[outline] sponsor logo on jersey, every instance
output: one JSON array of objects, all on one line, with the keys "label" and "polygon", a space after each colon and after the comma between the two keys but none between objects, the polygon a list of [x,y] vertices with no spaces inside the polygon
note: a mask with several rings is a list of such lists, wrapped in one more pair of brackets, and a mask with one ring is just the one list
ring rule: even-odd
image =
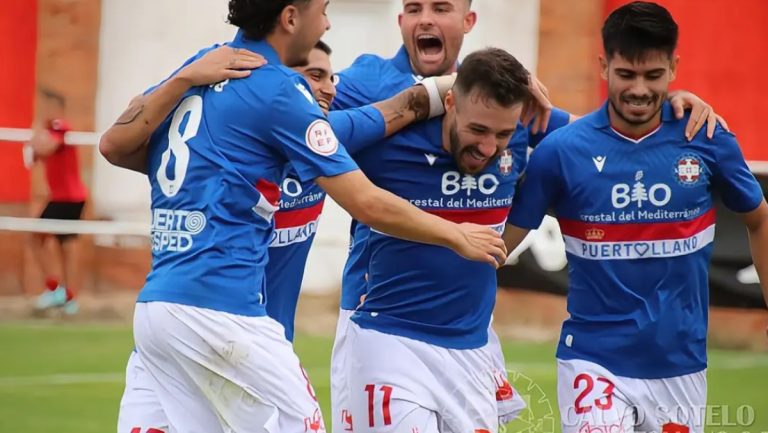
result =
[{"label": "sponsor logo on jersey", "polygon": [[692,187],[697,185],[704,176],[705,167],[701,160],[697,155],[689,154],[684,154],[677,158],[674,168],[675,178],[680,185],[687,187]]},{"label": "sponsor logo on jersey", "polygon": [[425,156],[430,166],[433,166],[437,158],[437,156],[433,154],[431,154],[425,153]]},{"label": "sponsor logo on jersey", "polygon": [[614,208],[619,209],[623,209],[633,203],[639,208],[649,204],[658,207],[664,206],[670,202],[672,194],[671,188],[667,185],[663,183],[658,183],[650,185],[643,181],[644,177],[644,172],[640,170],[635,173],[635,182],[631,185],[624,183],[617,184],[612,187],[611,198]]},{"label": "sponsor logo on jersey", "polygon": [[193,237],[203,231],[207,222],[205,215],[199,211],[178,210],[170,209],[154,208],[152,211],[152,222],[151,226],[152,248],[154,252],[168,251],[171,252],[184,252],[189,250],[193,245]]},{"label": "sponsor logo on jersey", "polygon": [[509,149],[505,149],[500,155],[498,162],[498,167],[500,172],[503,176],[507,176],[512,173],[513,164],[514,164],[512,151]]},{"label": "sponsor logo on jersey", "polygon": [[338,148],[338,141],[329,123],[325,120],[321,119],[317,119],[308,126],[305,136],[306,143],[311,150],[316,153],[323,156],[329,156],[335,154]]},{"label": "sponsor logo on jersey", "polygon": [[442,175],[442,193],[445,195],[454,195],[460,193],[464,193],[469,197],[475,190],[485,195],[490,195],[494,193],[500,184],[500,182],[494,174],[488,173],[476,177],[469,174],[462,174],[457,171],[448,171]]}]

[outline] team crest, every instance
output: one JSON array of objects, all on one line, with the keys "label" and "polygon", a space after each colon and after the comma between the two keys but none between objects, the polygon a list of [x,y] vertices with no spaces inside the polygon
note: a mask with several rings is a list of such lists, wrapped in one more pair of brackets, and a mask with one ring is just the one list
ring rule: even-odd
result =
[{"label": "team crest", "polygon": [[706,166],[704,165],[699,156],[692,154],[684,154],[676,159],[674,170],[676,180],[681,186],[692,187],[698,185],[701,179],[705,177]]},{"label": "team crest", "polygon": [[500,173],[505,176],[509,175],[512,171],[514,161],[513,160],[512,151],[509,149],[505,149],[501,154],[499,158],[498,165]]}]

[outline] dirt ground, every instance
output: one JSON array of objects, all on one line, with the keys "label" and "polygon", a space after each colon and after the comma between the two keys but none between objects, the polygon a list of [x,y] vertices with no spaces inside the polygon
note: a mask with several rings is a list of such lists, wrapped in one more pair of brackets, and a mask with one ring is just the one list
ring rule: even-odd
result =
[{"label": "dirt ground", "polygon": [[[494,327],[502,338],[532,341],[557,341],[561,322],[567,317],[564,297],[519,290],[505,289],[498,292],[496,309],[494,315]],[[34,298],[18,296],[0,296],[0,321],[49,320],[76,323],[94,323],[131,324],[136,293],[128,291],[113,291],[96,294],[84,292],[80,298],[80,312],[72,317],[64,317],[60,312],[52,311],[41,315],[34,312]],[[761,310],[744,310],[713,308],[710,313],[710,344],[716,347],[768,351],[768,338],[765,333],[768,326],[768,312]],[[330,336],[334,334],[338,309],[338,294],[323,295],[302,295],[299,303],[296,322],[297,333]]]}]

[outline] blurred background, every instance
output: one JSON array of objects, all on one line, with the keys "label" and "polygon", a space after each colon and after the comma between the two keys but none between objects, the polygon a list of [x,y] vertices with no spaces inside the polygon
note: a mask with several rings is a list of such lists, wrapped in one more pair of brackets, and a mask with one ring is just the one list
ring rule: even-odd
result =
[{"label": "blurred background", "polygon": [[[82,235],[79,278],[80,312],[72,317],[33,315],[33,298],[44,290],[43,276],[27,245],[29,227],[10,217],[38,216],[48,197],[42,166],[24,167],[21,143],[0,134],[0,431],[88,432],[114,428],[123,379],[121,371],[132,345],[130,330],[133,302],[150,266],[148,237],[114,233]],[[99,132],[109,127],[134,96],[165,77],[201,47],[232,39],[235,29],[226,24],[226,0],[0,0],[0,128],[29,128],[36,117],[38,87],[53,90],[66,98],[66,117],[75,131]],[[737,136],[752,169],[764,185],[768,177],[768,150],[758,129],[768,114],[768,100],[762,91],[768,59],[768,0],[661,0],[680,24],[680,63],[674,88],[689,89],[713,105]],[[546,84],[556,106],[580,115],[596,109],[605,95],[596,57],[601,53],[600,26],[607,13],[626,0],[474,0],[479,22],[465,40],[463,55],[488,45],[508,49]],[[727,420],[712,419],[712,431],[768,431],[768,345],[765,331],[768,319],[741,221],[727,212],[719,212],[717,237],[711,273],[711,334],[710,403],[726,407]],[[494,324],[504,339],[510,366],[543,391],[555,409],[553,350],[560,324],[565,317],[566,260],[557,224],[550,219],[499,272],[500,287]],[[327,361],[336,318],[341,272],[347,249],[349,219],[338,207],[328,203],[307,268],[297,326],[300,335],[296,345],[322,399],[327,385]],[[333,27],[323,39],[333,48],[333,67],[340,71],[363,52],[392,57],[402,43],[396,21],[402,0],[332,0],[328,12]],[[82,175],[89,190],[85,219],[149,225],[149,188],[145,177],[108,165],[91,142],[77,147]],[[557,414],[534,404],[529,415],[530,431],[556,431],[558,423],[534,423]],[[742,405],[755,409],[754,419],[735,420]]]}]

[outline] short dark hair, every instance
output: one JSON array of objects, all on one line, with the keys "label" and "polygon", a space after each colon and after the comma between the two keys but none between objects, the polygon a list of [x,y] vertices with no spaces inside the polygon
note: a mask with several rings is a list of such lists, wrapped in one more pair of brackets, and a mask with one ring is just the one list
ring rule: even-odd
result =
[{"label": "short dark hair", "polygon": [[311,0],[229,0],[229,13],[227,18],[227,22],[241,29],[245,34],[246,38],[254,40],[259,40],[263,39],[275,29],[279,15],[287,6],[295,4],[305,5]]},{"label": "short dark hair", "polygon": [[467,94],[476,89],[480,92],[483,97],[493,100],[503,107],[508,107],[517,103],[526,102],[531,96],[528,84],[530,74],[516,58],[504,50],[496,48],[486,48],[472,53],[466,57],[460,65],[454,87],[460,94]]},{"label": "short dark hair", "polygon": [[324,42],[320,40],[315,44],[314,48],[322,51],[326,54],[330,56],[332,54],[332,50],[329,45]]},{"label": "short dark hair", "polygon": [[618,53],[623,57],[633,62],[640,60],[651,50],[662,51],[671,57],[676,49],[678,40],[678,26],[667,9],[655,3],[642,1],[636,1],[616,9],[607,17],[602,29],[602,35],[605,54],[609,58]]}]

